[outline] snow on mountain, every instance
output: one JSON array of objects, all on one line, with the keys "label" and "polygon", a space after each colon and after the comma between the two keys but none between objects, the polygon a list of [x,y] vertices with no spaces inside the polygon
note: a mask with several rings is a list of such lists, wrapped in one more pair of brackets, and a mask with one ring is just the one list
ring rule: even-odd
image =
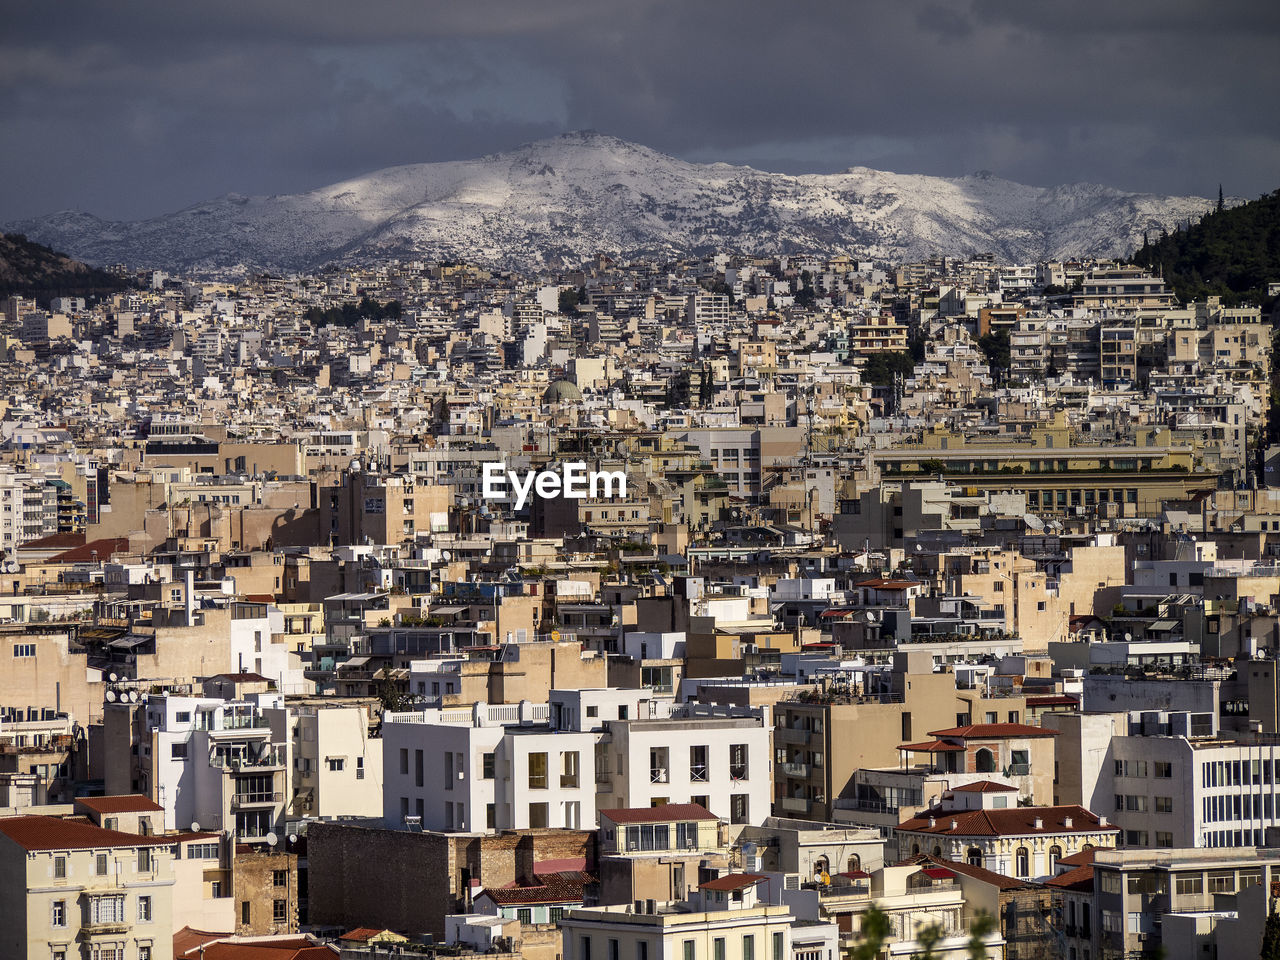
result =
[{"label": "snow on mountain", "polygon": [[266,197],[224,196],[166,216],[135,222],[108,222],[84,213],[66,212],[5,225],[87,262],[195,270],[234,266],[292,268],[396,256],[455,259],[525,269],[576,265],[600,252],[626,257],[683,255],[719,251],[764,255],[805,251],[843,253],[870,259],[905,261],[934,255],[991,252],[1007,261],[1126,254],[1141,242],[1143,231],[1159,232],[1211,208],[1209,199],[1134,194],[1087,183],[1039,189],[981,173],[959,178],[901,175],[856,166],[839,174],[790,176],[730,165],[688,163],[632,143],[593,133],[578,132],[473,160],[398,166],[302,194]]}]

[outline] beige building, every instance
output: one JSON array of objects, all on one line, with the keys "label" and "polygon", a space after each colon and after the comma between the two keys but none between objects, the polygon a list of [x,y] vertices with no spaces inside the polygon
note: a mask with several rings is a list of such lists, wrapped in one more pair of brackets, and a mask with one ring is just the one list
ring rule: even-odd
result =
[{"label": "beige building", "polygon": [[174,870],[172,837],[135,835],[78,821],[41,816],[22,816],[0,819],[0,914],[6,921],[0,928],[0,954],[9,960],[172,960]]}]

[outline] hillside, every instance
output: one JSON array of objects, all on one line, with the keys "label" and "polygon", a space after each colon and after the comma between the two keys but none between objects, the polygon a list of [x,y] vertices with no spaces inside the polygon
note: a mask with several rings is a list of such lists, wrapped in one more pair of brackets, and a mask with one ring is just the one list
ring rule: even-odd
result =
[{"label": "hillside", "polygon": [[1204,215],[1199,221],[1152,240],[1135,253],[1132,262],[1161,273],[1183,303],[1216,295],[1232,306],[1241,303],[1263,304],[1267,301],[1266,284],[1280,282],[1280,189],[1257,200],[1231,208],[1215,210]]},{"label": "hillside", "polygon": [[165,216],[137,222],[110,222],[77,211],[9,225],[92,263],[118,262],[182,270],[222,268],[311,268],[335,261],[360,261],[399,256],[461,260],[526,270],[580,265],[601,251],[615,256],[670,258],[722,251],[769,255],[803,252],[848,253],[862,258],[903,261],[939,254],[993,253],[1006,262],[1091,255],[1129,255],[1146,231],[1158,233],[1212,208],[1208,199],[1132,194],[1093,184],[1032,188],[983,173],[956,178],[903,175],[856,167],[839,174],[791,176],[724,164],[689,163],[615,138],[586,133],[565,135],[473,160],[393,167],[303,194],[267,197],[229,195]]},{"label": "hillside", "polygon": [[2,234],[0,238],[0,297],[19,295],[45,301],[54,296],[87,296],[119,291],[128,285],[123,279],[93,268],[33,241],[21,234]]}]

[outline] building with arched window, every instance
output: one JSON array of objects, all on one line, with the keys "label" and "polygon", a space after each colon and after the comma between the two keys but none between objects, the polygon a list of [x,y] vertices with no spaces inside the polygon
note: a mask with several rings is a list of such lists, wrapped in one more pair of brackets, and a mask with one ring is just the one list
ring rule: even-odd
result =
[{"label": "building with arched window", "polygon": [[896,831],[898,857],[927,854],[962,863],[970,864],[1020,880],[1039,880],[1053,875],[1058,860],[1087,848],[1115,847],[1118,828],[1078,805],[1035,807],[993,807],[992,802],[1000,792],[956,791],[934,808],[900,824]]}]

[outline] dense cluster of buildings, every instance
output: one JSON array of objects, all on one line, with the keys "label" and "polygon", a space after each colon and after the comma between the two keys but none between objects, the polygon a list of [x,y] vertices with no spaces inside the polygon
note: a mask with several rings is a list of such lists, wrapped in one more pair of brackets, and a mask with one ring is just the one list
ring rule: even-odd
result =
[{"label": "dense cluster of buildings", "polygon": [[[674,264],[597,262],[577,272],[528,278],[461,265],[400,262],[307,275],[179,279],[156,273],[105,301],[9,299],[0,331],[0,649],[0,955],[48,960],[139,960],[487,955],[548,960],[838,960],[884,925],[880,956],[969,957],[975,937],[989,957],[1022,960],[1255,956],[1280,880],[1280,494],[1266,441],[1272,379],[1270,328],[1259,309],[1176,301],[1161,279],[1112,261],[1011,266],[951,257],[893,268],[839,257],[715,258]],[[573,469],[595,479],[572,495]]]}]

